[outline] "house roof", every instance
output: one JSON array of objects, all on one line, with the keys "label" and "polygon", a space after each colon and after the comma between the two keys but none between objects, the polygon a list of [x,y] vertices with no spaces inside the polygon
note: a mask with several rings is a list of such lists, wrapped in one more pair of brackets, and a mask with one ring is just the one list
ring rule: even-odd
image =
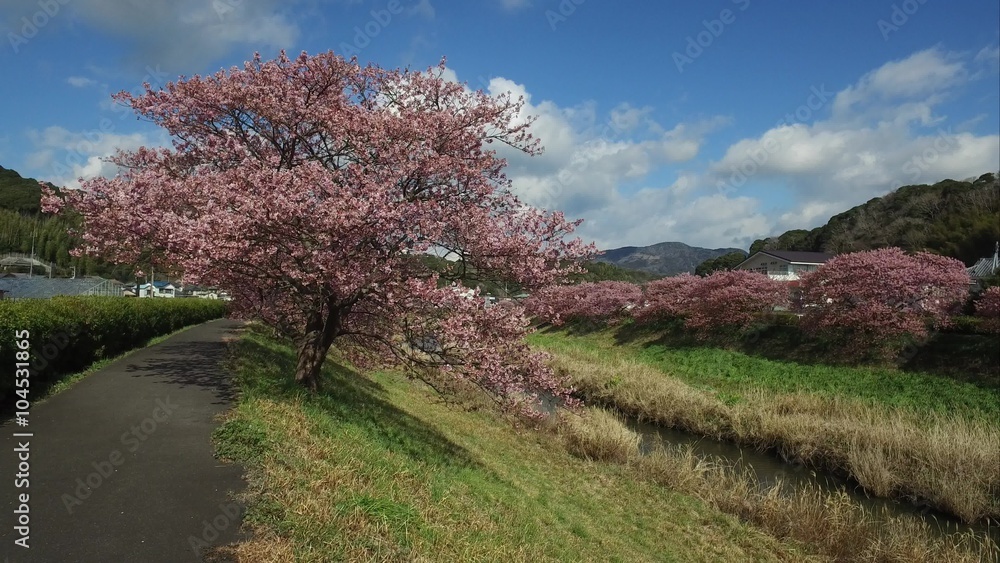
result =
[{"label": "house roof", "polygon": [[109,280],[101,278],[51,278],[36,277],[28,279],[0,279],[0,290],[9,293],[10,298],[37,298],[44,299],[62,295],[84,295],[95,291],[104,294],[108,292],[120,293],[122,284],[114,280]]},{"label": "house roof", "polygon": [[822,264],[834,257],[834,255],[826,253],[818,252],[792,251],[767,250],[759,252],[791,263],[818,264]]},{"label": "house roof", "polygon": [[761,254],[775,258],[789,263],[800,264],[823,264],[835,256],[831,254],[818,252],[794,251],[768,250],[762,250],[753,254],[735,267],[739,268]]}]

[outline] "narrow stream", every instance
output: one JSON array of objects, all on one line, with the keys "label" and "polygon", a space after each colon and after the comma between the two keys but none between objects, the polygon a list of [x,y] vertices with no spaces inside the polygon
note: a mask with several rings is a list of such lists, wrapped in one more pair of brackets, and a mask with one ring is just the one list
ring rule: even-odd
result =
[{"label": "narrow stream", "polygon": [[857,503],[876,515],[885,514],[892,516],[912,516],[920,518],[942,534],[958,532],[973,532],[991,537],[994,542],[1000,543],[1000,525],[968,524],[950,515],[928,508],[922,508],[906,502],[868,496],[860,485],[853,481],[798,465],[786,463],[777,456],[733,444],[700,437],[684,432],[665,428],[627,418],[627,425],[642,438],[640,448],[644,454],[649,452],[657,445],[691,447],[700,458],[713,458],[732,465],[740,469],[749,467],[763,486],[768,487],[780,482],[788,490],[809,486],[814,486],[825,492],[844,491]]}]

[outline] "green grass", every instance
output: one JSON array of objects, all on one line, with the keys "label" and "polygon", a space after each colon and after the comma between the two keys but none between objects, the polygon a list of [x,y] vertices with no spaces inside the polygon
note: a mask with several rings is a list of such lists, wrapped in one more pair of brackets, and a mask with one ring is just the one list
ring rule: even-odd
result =
[{"label": "green grass", "polygon": [[241,400],[215,435],[220,455],[246,464],[250,482],[246,522],[255,530],[254,539],[235,548],[238,559],[249,561],[631,561],[804,561],[804,553],[693,499],[631,474],[627,465],[584,461],[568,454],[554,434],[513,427],[510,422],[486,411],[472,412],[447,406],[427,389],[393,373],[362,375],[328,361],[321,393],[309,395],[291,383],[295,357],[291,348],[253,333],[236,342],[231,366],[241,390]]},{"label": "green grass", "polygon": [[649,365],[698,388],[715,391],[727,401],[739,401],[742,394],[754,389],[763,389],[777,393],[803,392],[852,398],[915,411],[959,414],[1000,420],[1000,390],[987,388],[937,375],[876,367],[855,367],[808,364],[762,358],[735,351],[711,347],[671,347],[658,342],[654,334],[626,343],[617,343],[614,329],[606,329],[573,336],[564,331],[546,330],[529,335],[529,342],[543,349],[587,355],[597,358],[628,358]]}]

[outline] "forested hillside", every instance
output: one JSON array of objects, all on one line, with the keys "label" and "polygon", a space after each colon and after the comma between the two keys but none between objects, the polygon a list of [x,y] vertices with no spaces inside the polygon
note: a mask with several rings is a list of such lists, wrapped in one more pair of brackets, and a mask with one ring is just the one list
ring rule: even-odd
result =
[{"label": "forested hillside", "polygon": [[41,189],[37,180],[29,178],[23,178],[15,171],[0,166],[0,209],[9,210],[26,214],[36,214],[39,210],[39,204]]},{"label": "forested hillside", "polygon": [[987,173],[972,181],[945,180],[933,185],[917,185],[905,186],[831,218],[826,225],[810,230],[793,230],[776,237],[755,241],[750,249],[751,254],[759,250],[791,250],[839,253],[895,246],[911,251],[921,250],[958,258],[970,266],[978,259],[992,254],[995,242],[1000,240],[1000,182],[995,174]]},{"label": "forested hillside", "polygon": [[69,276],[75,267],[77,276],[91,275],[114,278],[125,281],[130,277],[131,267],[115,267],[89,257],[74,258],[69,255],[74,242],[70,233],[71,219],[64,217],[48,217],[40,214],[40,202],[41,188],[37,180],[21,177],[16,171],[0,167],[0,255],[10,252],[31,254],[34,241],[34,254],[37,259],[57,264],[53,276]]}]

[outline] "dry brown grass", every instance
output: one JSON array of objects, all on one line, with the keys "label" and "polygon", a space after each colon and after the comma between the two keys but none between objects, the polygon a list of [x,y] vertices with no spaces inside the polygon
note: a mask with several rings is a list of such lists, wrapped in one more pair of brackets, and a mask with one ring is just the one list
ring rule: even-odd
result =
[{"label": "dry brown grass", "polygon": [[789,492],[779,483],[765,488],[748,470],[739,470],[725,464],[701,459],[689,448],[659,447],[649,454],[640,456],[637,446],[638,436],[631,432],[619,418],[591,408],[585,417],[566,416],[571,423],[559,425],[560,436],[575,455],[595,458],[614,452],[605,458],[629,463],[636,474],[678,491],[698,497],[722,511],[759,527],[778,539],[790,539],[817,555],[844,562],[960,562],[997,561],[997,545],[986,538],[970,534],[939,535],[926,523],[916,518],[876,515],[855,503],[844,493],[827,493],[817,488],[805,487]]},{"label": "dry brown grass", "polygon": [[627,428],[619,418],[606,410],[591,408],[580,414],[571,414],[563,417],[557,430],[568,451],[577,456],[589,460],[625,462],[636,457],[639,451],[640,436]]},{"label": "dry brown grass", "polygon": [[645,364],[618,358],[595,360],[594,356],[556,352],[553,365],[569,374],[578,390],[591,402],[613,406],[626,414],[665,426],[709,437],[777,450],[783,457],[815,467],[848,473],[874,495],[915,499],[969,522],[1000,515],[1000,426],[983,421],[937,414],[921,415],[841,398],[804,394],[749,393],[738,403],[728,404],[709,391],[697,389]]},{"label": "dry brown grass", "polygon": [[242,543],[220,547],[213,550],[204,556],[206,563],[285,563],[296,560],[292,544],[288,539],[279,537],[263,527],[253,531],[253,538]]}]

